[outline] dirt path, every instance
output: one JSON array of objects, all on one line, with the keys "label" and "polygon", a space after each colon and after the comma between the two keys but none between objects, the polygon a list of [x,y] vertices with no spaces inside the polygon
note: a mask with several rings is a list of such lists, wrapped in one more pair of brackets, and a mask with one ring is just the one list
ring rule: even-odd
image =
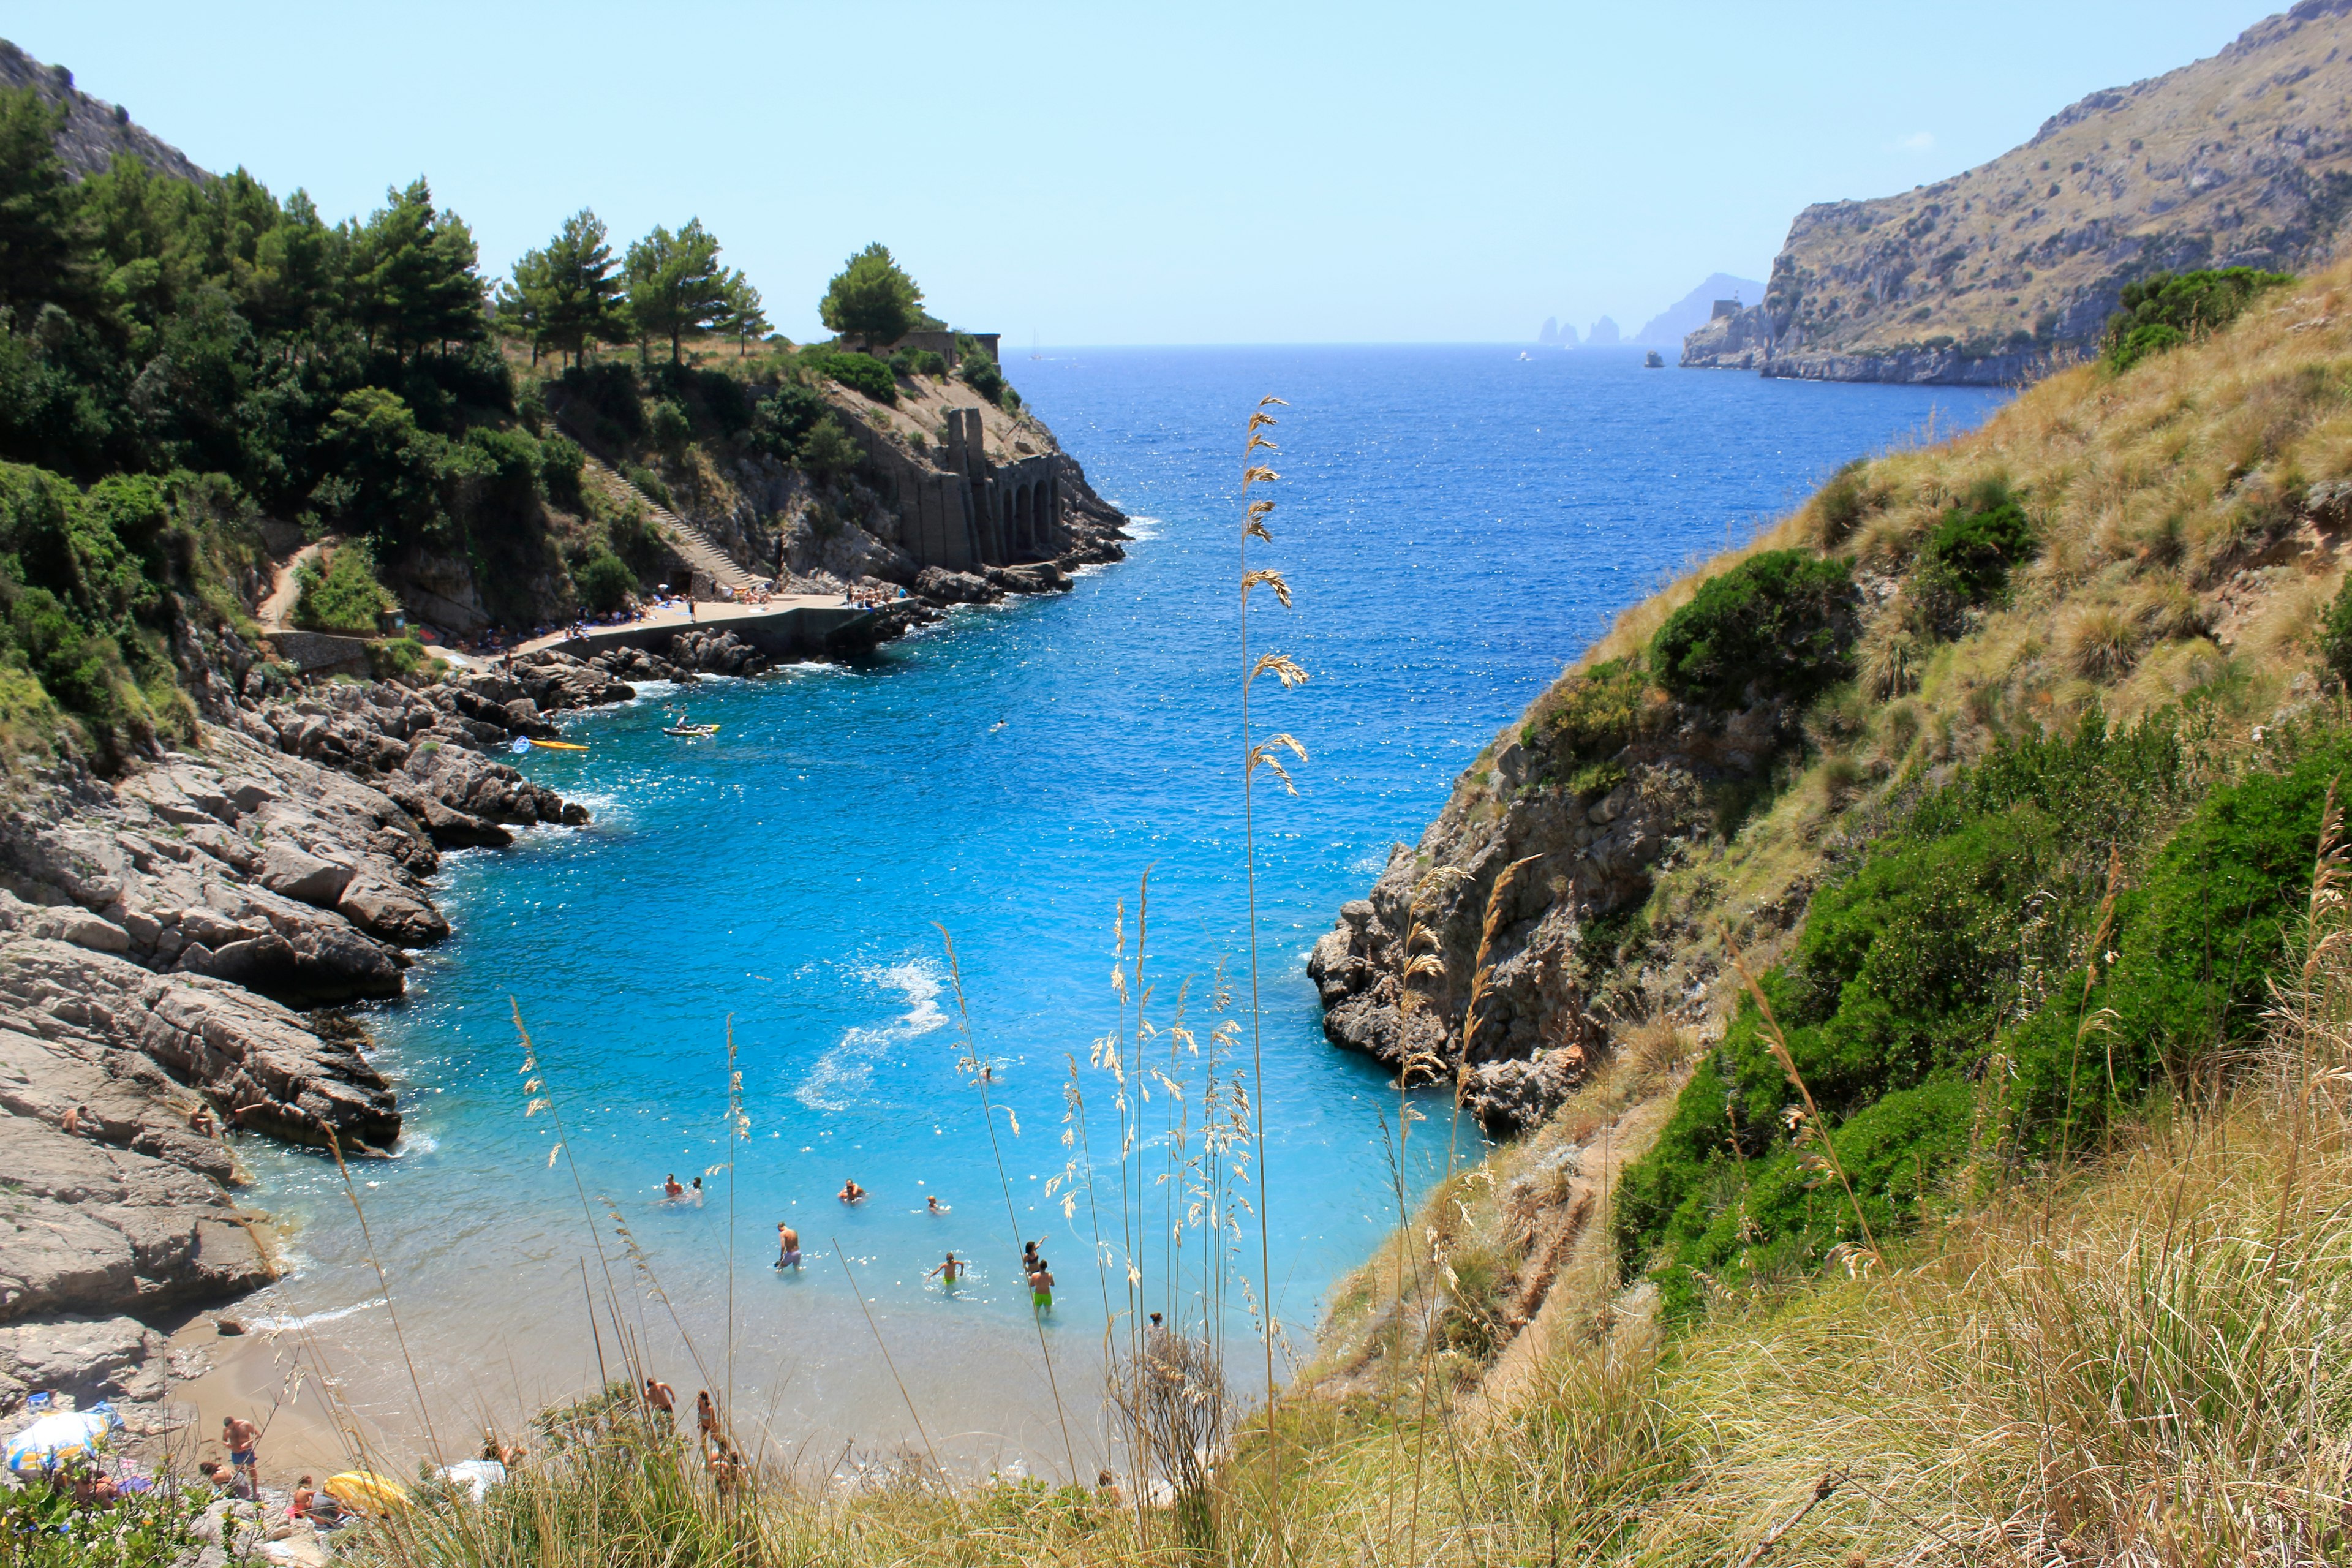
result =
[{"label": "dirt path", "polygon": [[257,619],[264,631],[283,629],[288,626],[299,594],[299,571],[305,563],[315,561],[335,541],[322,540],[306,544],[278,567],[271,589],[257,612]]},{"label": "dirt path", "polygon": [[1597,1251],[1613,1246],[1607,1221],[1616,1184],[1627,1162],[1646,1151],[1675,1100],[1664,1094],[1633,1109],[1583,1142],[1567,1204],[1576,1217],[1572,1229],[1551,1248],[1557,1283],[1548,1290],[1535,1315],[1497,1357],[1475,1389],[1457,1408],[1469,1419],[1507,1414],[1523,1401],[1558,1334],[1572,1331],[1574,1319],[1589,1316],[1598,1305],[1579,1284],[1597,1270]]}]

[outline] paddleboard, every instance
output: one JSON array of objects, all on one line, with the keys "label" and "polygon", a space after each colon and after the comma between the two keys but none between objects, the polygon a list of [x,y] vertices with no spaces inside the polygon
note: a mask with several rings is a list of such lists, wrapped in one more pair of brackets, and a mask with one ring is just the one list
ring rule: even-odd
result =
[{"label": "paddleboard", "polygon": [[542,749],[573,752],[583,752],[589,748],[585,744],[533,738],[530,742],[531,745]]}]

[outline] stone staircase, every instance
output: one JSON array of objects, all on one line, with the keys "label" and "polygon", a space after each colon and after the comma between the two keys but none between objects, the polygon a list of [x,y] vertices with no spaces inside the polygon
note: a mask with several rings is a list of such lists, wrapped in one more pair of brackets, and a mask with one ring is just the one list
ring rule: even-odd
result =
[{"label": "stone staircase", "polygon": [[[584,459],[583,479],[624,505],[633,502],[644,508],[658,533],[688,567],[709,576],[714,584],[740,591],[753,587],[760,579],[741,566],[697,525],[671,511],[635,487],[581,441]],[[579,440],[579,433],[559,410],[556,419]]]}]

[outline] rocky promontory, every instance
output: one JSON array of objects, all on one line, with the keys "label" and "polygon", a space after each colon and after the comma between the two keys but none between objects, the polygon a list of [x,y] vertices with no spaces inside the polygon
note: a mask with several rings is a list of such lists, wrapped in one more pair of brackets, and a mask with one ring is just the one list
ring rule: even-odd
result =
[{"label": "rocky promontory", "polygon": [[2352,87],[2352,0],[2306,0],[2251,27],[2215,56],[2148,80],[2094,93],[2053,115],[2029,142],[1982,165],[1890,197],[1817,203],[1794,220],[1761,300],[1704,324],[1685,339],[1682,364],[1808,379],[2003,385],[2028,380],[2095,346],[2127,283],[2154,272],[2238,266],[2297,272],[2328,260],[2345,227],[2344,187],[2352,180],[2352,136],[2340,110]]}]

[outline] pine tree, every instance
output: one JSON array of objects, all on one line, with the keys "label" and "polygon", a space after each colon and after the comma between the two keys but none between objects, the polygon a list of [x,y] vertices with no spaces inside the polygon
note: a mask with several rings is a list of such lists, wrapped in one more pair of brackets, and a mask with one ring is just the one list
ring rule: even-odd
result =
[{"label": "pine tree", "polygon": [[740,271],[731,274],[725,314],[720,325],[725,331],[739,338],[739,359],[748,354],[748,341],[754,336],[762,336],[772,330],[772,325],[764,316],[762,299],[759,291]]},{"label": "pine tree", "polygon": [[832,279],[819,306],[823,323],[837,333],[857,332],[868,350],[887,348],[920,322],[922,293],[919,286],[896,262],[887,247],[875,242],[847,260],[842,272]]},{"label": "pine tree", "polygon": [[387,191],[387,202],[354,237],[356,255],[352,283],[354,310],[372,347],[383,341],[403,358],[426,345],[478,341],[485,333],[482,283],[475,269],[478,253],[469,227],[452,211],[435,212],[427,182],[421,177],[404,191]]},{"label": "pine tree", "polygon": [[646,237],[630,246],[625,267],[629,310],[637,331],[645,338],[667,335],[671,342],[674,364],[682,362],[681,338],[687,333],[706,331],[723,318],[728,309],[730,274],[719,265],[719,243],[694,218],[675,234],[657,225]]}]

